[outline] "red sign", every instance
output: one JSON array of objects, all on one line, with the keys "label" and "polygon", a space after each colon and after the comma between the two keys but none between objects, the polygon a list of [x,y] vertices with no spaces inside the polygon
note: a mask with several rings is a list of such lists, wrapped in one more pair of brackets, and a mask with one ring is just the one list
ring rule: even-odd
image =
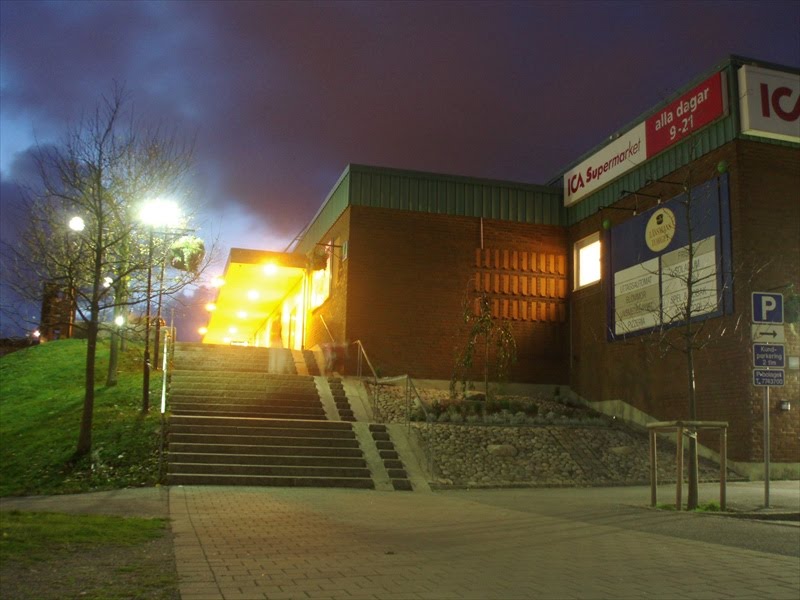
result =
[{"label": "red sign", "polygon": [[646,120],[646,133],[647,157],[651,158],[670,146],[680,141],[725,114],[726,108],[722,73],[717,73],[686,93]]}]

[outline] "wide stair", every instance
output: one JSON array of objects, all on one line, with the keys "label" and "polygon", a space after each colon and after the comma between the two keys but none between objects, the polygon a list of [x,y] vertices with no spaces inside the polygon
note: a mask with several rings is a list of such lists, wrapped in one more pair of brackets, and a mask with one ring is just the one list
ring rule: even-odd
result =
[{"label": "wide stair", "polygon": [[169,451],[167,478],[168,484],[190,484],[375,488],[357,438],[349,422],[328,420],[313,376],[295,374],[306,369],[307,357],[300,353],[284,350],[176,343],[170,390]]}]

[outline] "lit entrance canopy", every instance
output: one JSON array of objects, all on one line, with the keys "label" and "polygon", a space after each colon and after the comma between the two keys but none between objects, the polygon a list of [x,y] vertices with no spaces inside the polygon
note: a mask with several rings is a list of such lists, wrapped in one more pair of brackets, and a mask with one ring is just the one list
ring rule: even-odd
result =
[{"label": "lit entrance canopy", "polygon": [[231,344],[266,345],[265,326],[268,320],[279,316],[284,301],[290,294],[302,296],[304,279],[308,262],[307,256],[296,253],[286,253],[232,248],[223,277],[224,283],[219,289],[211,311],[203,343],[214,344]]}]

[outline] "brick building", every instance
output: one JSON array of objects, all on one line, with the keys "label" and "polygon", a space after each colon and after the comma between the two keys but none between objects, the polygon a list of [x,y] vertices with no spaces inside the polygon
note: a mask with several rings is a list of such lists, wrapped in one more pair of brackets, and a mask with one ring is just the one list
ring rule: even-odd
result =
[{"label": "brick building", "polygon": [[[267,345],[279,334],[282,344],[297,349],[360,340],[380,373],[449,380],[453,371],[455,350],[465,344],[464,311],[481,293],[489,297],[493,316],[509,321],[518,346],[518,360],[510,376],[514,382],[563,385],[599,408],[640,420],[688,418],[686,336],[692,334],[698,419],[729,421],[729,456],[745,468],[761,461],[764,387],[754,386],[751,293],[764,292],[782,297],[786,322],[766,332],[783,336],[784,385],[771,388],[772,460],[790,471],[800,469],[800,324],[796,323],[800,273],[800,76],[796,70],[733,56],[640,117],[542,186],[349,165],[289,254],[233,249],[204,342]],[[716,440],[700,440],[713,449]]]}]

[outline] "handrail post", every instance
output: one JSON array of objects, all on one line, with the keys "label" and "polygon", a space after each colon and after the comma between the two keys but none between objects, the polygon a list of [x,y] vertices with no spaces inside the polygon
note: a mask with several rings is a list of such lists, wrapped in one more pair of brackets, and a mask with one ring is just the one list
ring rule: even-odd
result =
[{"label": "handrail post", "polygon": [[677,448],[676,453],[676,469],[677,473],[676,488],[676,511],[682,511],[682,495],[683,473],[683,427],[679,425],[677,428],[676,439],[676,444]]},{"label": "handrail post", "polygon": [[651,507],[657,507],[657,437],[655,429],[650,429],[650,468],[651,490]]}]

